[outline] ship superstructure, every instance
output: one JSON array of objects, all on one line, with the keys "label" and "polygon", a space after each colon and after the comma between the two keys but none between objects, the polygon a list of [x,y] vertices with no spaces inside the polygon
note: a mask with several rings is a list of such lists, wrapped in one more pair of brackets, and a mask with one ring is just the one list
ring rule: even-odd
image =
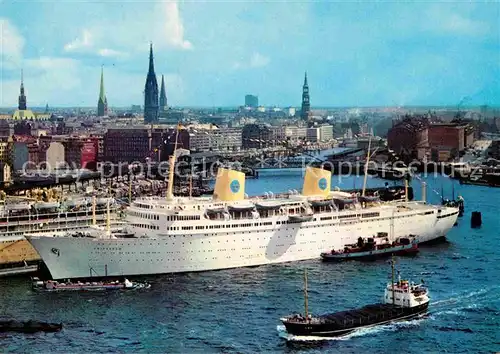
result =
[{"label": "ship superstructure", "polygon": [[458,215],[458,208],[428,205],[424,202],[400,202],[382,203],[374,199],[330,190],[331,172],[322,169],[308,168],[305,175],[302,193],[294,191],[276,196],[270,194],[265,198],[245,198],[245,176],[241,172],[220,168],[217,177],[213,198],[175,198],[169,190],[166,198],[154,197],[136,199],[127,210],[127,231],[134,236],[125,237],[104,235],[94,238],[27,236],[29,241],[41,256],[54,279],[73,278],[87,278],[91,276],[117,276],[201,271],[295,261],[318,258],[324,249],[338,249],[355,242],[358,238],[383,230],[392,230],[394,237],[417,235],[419,244],[445,235],[453,227]]},{"label": "ship superstructure", "polygon": [[[94,198],[90,197],[82,197],[63,200],[51,197],[52,190],[32,192],[32,198],[10,198],[0,201],[0,269],[5,269],[6,274],[9,274],[10,270],[34,261],[40,260],[40,256],[24,237],[24,233],[49,232],[63,232],[73,230],[85,229],[91,225],[101,225],[105,223],[107,206],[109,200],[113,224],[119,223],[117,212],[119,206],[111,198],[103,197]],[[49,196],[41,200],[36,194],[47,193]]]}]

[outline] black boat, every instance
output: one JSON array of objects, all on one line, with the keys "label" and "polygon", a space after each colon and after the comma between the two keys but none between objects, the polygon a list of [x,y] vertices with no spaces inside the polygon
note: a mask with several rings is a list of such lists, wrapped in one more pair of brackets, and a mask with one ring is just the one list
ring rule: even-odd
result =
[{"label": "black boat", "polygon": [[48,332],[59,332],[62,328],[62,323],[50,323],[30,320],[30,321],[4,320],[0,320],[0,332],[12,332],[25,333]]},{"label": "black boat", "polygon": [[305,315],[296,314],[281,318],[288,334],[294,336],[334,337],[343,336],[352,332],[358,329],[399,321],[411,319],[427,312],[429,302],[428,291],[422,284],[416,284],[403,280],[394,281],[394,261],[393,259],[392,272],[392,282],[386,286],[383,302],[362,307],[362,308],[317,316],[308,314],[307,297],[307,274],[304,275],[305,281],[304,293],[305,295]]}]

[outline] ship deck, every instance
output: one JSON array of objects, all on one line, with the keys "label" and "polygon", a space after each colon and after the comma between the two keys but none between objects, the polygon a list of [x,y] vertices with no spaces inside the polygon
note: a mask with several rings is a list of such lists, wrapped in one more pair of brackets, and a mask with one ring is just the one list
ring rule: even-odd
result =
[{"label": "ship deck", "polygon": [[362,308],[353,310],[348,310],[331,314],[329,314],[318,317],[319,323],[334,324],[341,326],[359,323],[370,322],[376,320],[390,319],[404,312],[403,308],[389,304],[374,304],[372,305],[368,305]]}]

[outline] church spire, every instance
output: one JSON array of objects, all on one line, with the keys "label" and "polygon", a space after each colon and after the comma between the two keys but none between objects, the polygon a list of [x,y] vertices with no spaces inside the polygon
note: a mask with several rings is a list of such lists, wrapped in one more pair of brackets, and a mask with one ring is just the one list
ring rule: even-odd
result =
[{"label": "church spire", "polygon": [[307,78],[307,72],[305,72],[302,97],[301,117],[304,121],[309,119],[310,111],[310,103],[309,90]]},{"label": "church spire", "polygon": [[160,110],[166,110],[167,108],[167,99],[165,85],[164,79],[164,75],[162,75],[161,85],[160,92],[159,102]]},{"label": "church spire", "polygon": [[149,63],[149,73],[154,73],[154,64],[153,49],[153,45],[151,41],[150,46]]},{"label": "church spire", "polygon": [[97,116],[101,117],[107,115],[107,99],[105,93],[104,87],[103,66],[101,66],[100,90],[99,94],[97,112]]},{"label": "church spire", "polygon": [[158,87],[156,75],[154,69],[153,46],[151,42],[150,46],[149,63],[149,68],[146,80],[144,94],[144,117],[145,123],[150,123],[158,121],[158,110],[159,106],[158,101]]},{"label": "church spire", "polygon": [[18,109],[21,110],[26,110],[27,108],[27,100],[25,94],[24,84],[23,75],[23,71],[21,68],[21,75],[20,94],[18,100]]}]

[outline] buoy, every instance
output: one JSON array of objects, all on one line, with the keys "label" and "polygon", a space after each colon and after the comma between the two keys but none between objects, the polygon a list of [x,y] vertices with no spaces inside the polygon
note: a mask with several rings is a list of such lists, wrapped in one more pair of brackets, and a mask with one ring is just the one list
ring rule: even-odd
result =
[{"label": "buoy", "polygon": [[482,217],[481,212],[475,211],[473,211],[471,217],[471,227],[473,228],[477,228],[481,226],[482,224]]}]

